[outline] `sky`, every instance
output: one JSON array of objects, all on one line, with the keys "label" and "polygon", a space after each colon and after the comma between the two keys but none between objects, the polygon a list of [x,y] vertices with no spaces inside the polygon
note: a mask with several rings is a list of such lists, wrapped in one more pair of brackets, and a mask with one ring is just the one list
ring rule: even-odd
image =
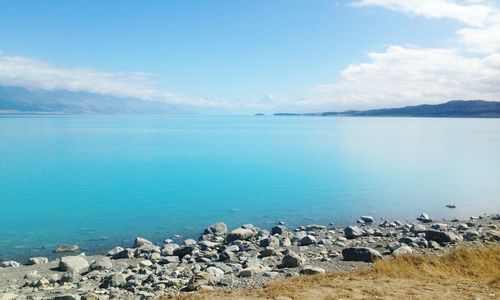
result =
[{"label": "sky", "polygon": [[484,0],[264,0],[147,1],[53,0],[0,1],[0,85],[17,86],[33,89],[81,91],[166,102],[174,104],[213,108],[236,113],[289,111],[306,112],[377,108],[442,102],[454,99],[500,100],[500,1]]}]

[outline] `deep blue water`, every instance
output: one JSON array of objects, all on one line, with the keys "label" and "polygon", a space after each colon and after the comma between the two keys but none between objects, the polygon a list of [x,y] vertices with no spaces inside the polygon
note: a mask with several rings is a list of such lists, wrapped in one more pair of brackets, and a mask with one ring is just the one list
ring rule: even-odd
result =
[{"label": "deep blue water", "polygon": [[[222,220],[232,226],[249,223],[269,228],[278,220],[285,220],[291,225],[333,222],[340,225],[354,222],[359,215],[368,214],[381,217],[411,220],[424,211],[436,218],[466,217],[483,213],[500,211],[500,119],[368,118],[286,117],[60,116],[0,117],[0,259],[47,255],[60,243],[78,243],[87,253],[100,252],[117,245],[129,246],[136,235],[159,241],[174,235],[197,236],[207,224]],[[444,208],[447,203],[458,205],[456,209]]]}]

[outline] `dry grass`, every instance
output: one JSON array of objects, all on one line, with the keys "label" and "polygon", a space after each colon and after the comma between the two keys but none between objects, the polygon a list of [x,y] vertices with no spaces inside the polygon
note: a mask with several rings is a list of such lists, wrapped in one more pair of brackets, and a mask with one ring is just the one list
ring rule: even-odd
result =
[{"label": "dry grass", "polygon": [[370,274],[381,275],[391,277],[402,277],[409,278],[433,276],[431,277],[446,278],[453,277],[472,278],[484,280],[500,280],[500,245],[485,247],[479,247],[459,248],[441,257],[431,257],[422,255],[402,256],[389,260],[385,260],[375,263],[373,268],[367,269],[359,272],[362,274]]},{"label": "dry grass", "polygon": [[500,245],[472,248],[460,248],[440,257],[432,257],[416,255],[399,257],[376,262],[373,267],[346,273],[329,273],[321,275],[305,276],[289,279],[280,279],[269,283],[265,287],[251,290],[199,292],[191,294],[185,294],[179,297],[163,297],[166,299],[281,299],[352,299],[473,299],[477,297],[483,299],[500,299]]}]

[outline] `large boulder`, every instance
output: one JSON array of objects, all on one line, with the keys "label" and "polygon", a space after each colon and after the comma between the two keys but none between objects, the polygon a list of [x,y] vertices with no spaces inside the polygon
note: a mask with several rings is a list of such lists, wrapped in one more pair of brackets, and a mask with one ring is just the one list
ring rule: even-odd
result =
[{"label": "large boulder", "polygon": [[462,238],[456,234],[452,232],[441,231],[437,230],[426,230],[425,232],[425,236],[426,240],[431,241],[435,241],[441,244],[448,243],[454,243],[459,242]]},{"label": "large boulder", "polygon": [[49,262],[49,259],[45,257],[31,257],[33,258],[29,258],[27,264],[29,265],[33,265],[44,264]]},{"label": "large boulder", "polygon": [[227,235],[226,239],[228,243],[230,243],[236,240],[248,240],[252,238],[255,234],[255,232],[250,229],[243,228],[239,228],[232,231]]},{"label": "large boulder", "polygon": [[222,222],[218,222],[209,226],[204,230],[204,234],[208,234],[223,235],[227,234],[228,230],[227,226],[226,224]]},{"label": "large boulder", "polygon": [[150,245],[154,244],[150,241],[141,237],[136,237],[134,241],[133,248],[138,248],[145,245]]},{"label": "large boulder", "polygon": [[283,268],[293,268],[300,267],[303,263],[303,259],[297,254],[291,251],[288,251],[290,252],[283,257],[281,265],[278,267]]},{"label": "large boulder", "polygon": [[71,271],[75,273],[81,273],[85,271],[89,268],[89,264],[88,263],[83,257],[79,256],[65,256],[67,257],[62,257],[59,262],[59,269],[62,271]]},{"label": "large boulder", "polygon": [[98,257],[90,266],[90,270],[109,270],[113,268],[113,266],[110,258],[108,257]]},{"label": "large boulder", "polygon": [[364,231],[359,228],[360,227],[354,226],[348,226],[343,230],[346,238],[350,239],[354,239],[360,237],[364,235]]},{"label": "large boulder", "polygon": [[345,261],[354,261],[373,262],[379,259],[382,259],[382,255],[376,250],[371,248],[365,247],[349,247],[351,248],[346,248],[342,250],[342,254]]},{"label": "large boulder", "polygon": [[0,263],[0,268],[15,267],[19,267],[21,263],[14,261],[10,260],[12,261],[4,261]]}]

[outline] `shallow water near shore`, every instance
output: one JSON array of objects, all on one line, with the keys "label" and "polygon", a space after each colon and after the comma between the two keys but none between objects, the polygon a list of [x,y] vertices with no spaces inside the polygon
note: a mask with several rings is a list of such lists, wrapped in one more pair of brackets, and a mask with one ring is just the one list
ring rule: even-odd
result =
[{"label": "shallow water near shore", "polygon": [[[248,222],[268,229],[279,220],[285,220],[290,226],[332,222],[341,225],[354,222],[360,215],[411,220],[425,211],[435,218],[459,218],[500,211],[500,119],[368,118],[284,117],[127,116],[18,116],[0,118],[0,259],[23,259],[30,256],[53,255],[51,251],[60,243],[76,243],[87,253],[103,252],[116,245],[130,246],[135,235],[158,241],[176,235],[196,237],[206,225],[222,220],[232,227]],[[455,204],[457,209],[446,208],[445,204]]]}]

